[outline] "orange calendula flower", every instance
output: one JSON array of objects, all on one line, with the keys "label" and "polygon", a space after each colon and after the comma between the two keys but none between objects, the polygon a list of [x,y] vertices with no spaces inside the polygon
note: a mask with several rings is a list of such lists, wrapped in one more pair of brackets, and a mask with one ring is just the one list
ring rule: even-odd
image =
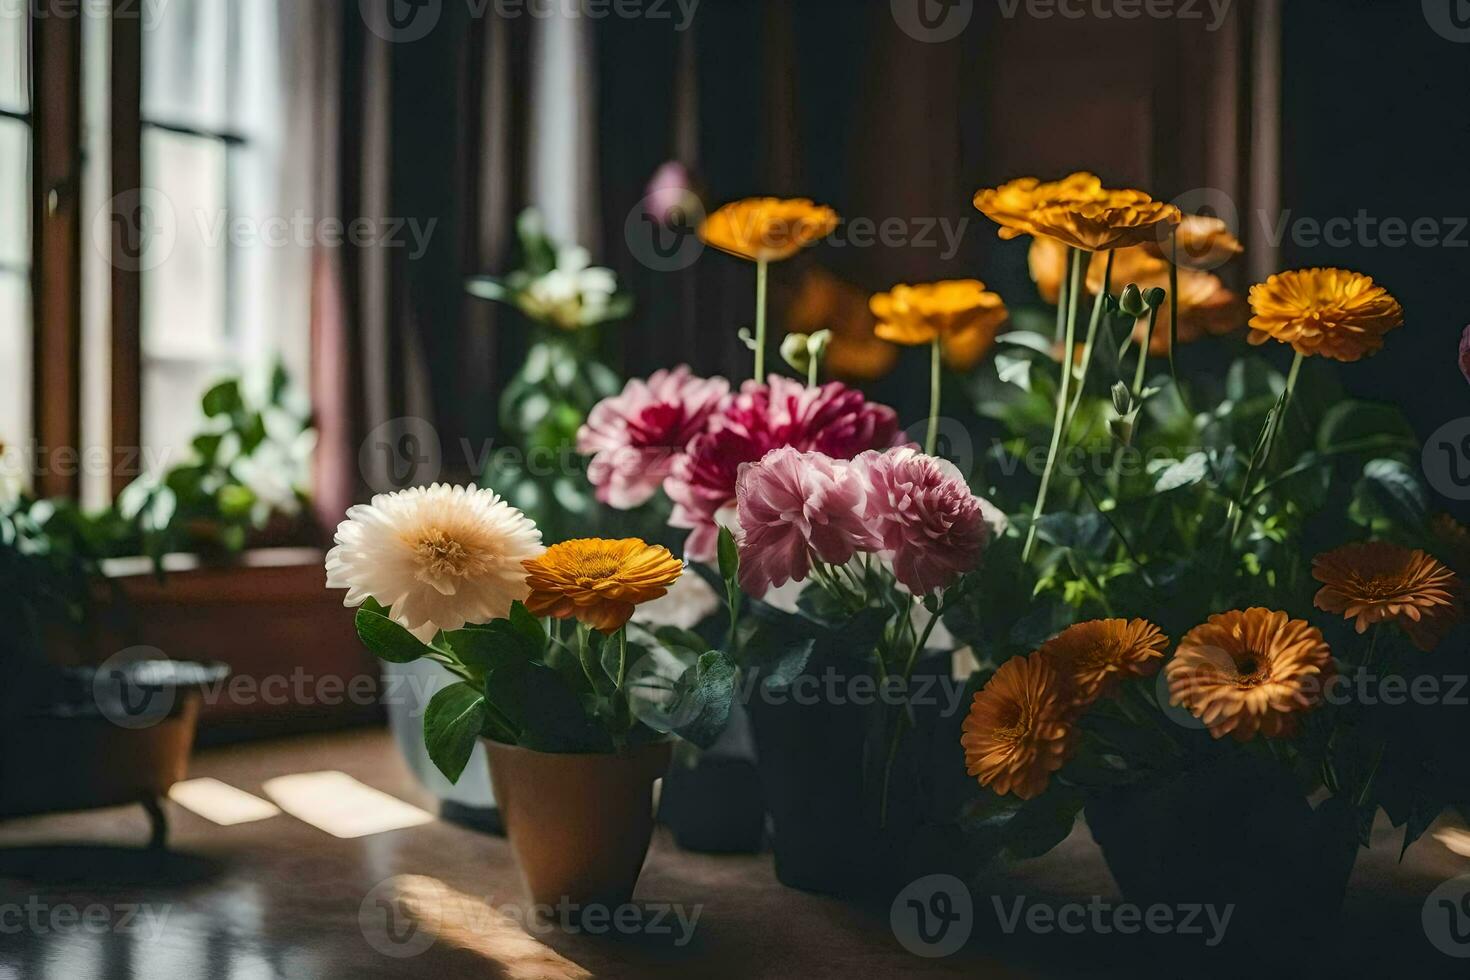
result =
[{"label": "orange calendula flower", "polygon": [[1168,639],[1154,624],[1142,619],[1127,620],[1119,618],[1089,621],[1073,625],[1042,645],[1038,650],[1071,684],[1074,707],[1089,705],[1111,691],[1126,678],[1153,675],[1162,665]]},{"label": "orange calendula flower", "polygon": [[1003,664],[981,691],[977,692],[963,726],[962,740],[968,773],[1000,795],[1011,793],[1024,800],[1036,797],[1046,789],[1052,773],[1060,769],[1076,748],[1078,733],[1073,723],[1067,687],[1056,669],[1042,656],[1035,652],[1028,657],[1016,657]]},{"label": "orange calendula flower", "polygon": [[1317,556],[1313,562],[1313,577],[1324,585],[1314,598],[1317,608],[1355,620],[1356,631],[1363,634],[1370,625],[1387,620],[1398,624],[1420,650],[1428,651],[1437,646],[1444,633],[1461,618],[1461,583],[1449,568],[1425,552],[1382,541],[1349,544]]},{"label": "orange calendula flower", "polygon": [[701,239],[713,247],[748,260],[771,262],[787,259],[832,233],[840,219],[832,208],[814,204],[810,199],[782,199],[766,197],[745,199],[725,205],[704,220],[699,229]]},{"label": "orange calendula flower", "polygon": [[1248,296],[1253,312],[1249,342],[1259,345],[1272,338],[1290,345],[1299,355],[1319,355],[1335,360],[1351,362],[1382,349],[1385,333],[1404,325],[1403,307],[1383,288],[1366,275],[1335,268],[1313,268],[1279,273],[1252,287]]},{"label": "orange calendula flower", "polygon": [[974,206],[999,225],[999,236],[1005,240],[1024,234],[1038,234],[1031,220],[1033,214],[1042,208],[1060,203],[1079,203],[1104,199],[1106,195],[1100,180],[1092,173],[1078,172],[1058,181],[1044,182],[1032,177],[1013,180],[996,188],[980,190],[974,197]]},{"label": "orange calendula flower", "polygon": [[636,606],[664,596],[683,571],[683,563],[662,546],[649,545],[639,538],[621,539],[575,539],[552,545],[541,557],[523,562],[531,592],[524,604],[533,615],[577,619],[582,624],[609,634],[624,626],[632,616]]},{"label": "orange calendula flower", "polygon": [[1243,246],[1230,231],[1226,223],[1220,218],[1203,215],[1185,215],[1174,231],[1174,244],[1157,241],[1145,243],[1142,247],[1158,258],[1167,260],[1177,253],[1177,260],[1181,268],[1210,269],[1218,267],[1244,251]]},{"label": "orange calendula flower", "polygon": [[812,268],[803,275],[800,285],[787,310],[784,322],[789,332],[809,335],[825,329],[832,332],[823,363],[828,373],[845,380],[870,381],[883,377],[892,369],[898,358],[898,350],[874,335],[876,320],[869,308],[869,293],[821,268]]},{"label": "orange calendula flower", "polygon": [[1113,191],[1100,201],[1060,203],[1040,208],[1028,217],[1035,234],[1052,238],[1072,247],[1095,252],[1140,245],[1157,239],[1180,221],[1181,213],[1175,205],[1156,201],[1140,191]]},{"label": "orange calendula flower", "polygon": [[1333,670],[1331,652],[1320,631],[1303,620],[1292,619],[1284,612],[1252,608],[1215,615],[1183,636],[1174,657],[1165,668],[1172,704],[1184,706],[1205,724],[1216,739],[1229,735],[1243,742],[1259,733],[1271,738],[1293,733],[1300,714],[1319,704],[1325,683]]},{"label": "orange calendula flower", "polygon": [[919,285],[898,285],[888,292],[874,295],[869,303],[871,311],[878,321],[874,332],[879,338],[902,345],[921,345],[974,333],[993,339],[998,329],[1009,317],[1005,304],[998,294],[986,290],[984,283],[976,279],[944,281]]}]

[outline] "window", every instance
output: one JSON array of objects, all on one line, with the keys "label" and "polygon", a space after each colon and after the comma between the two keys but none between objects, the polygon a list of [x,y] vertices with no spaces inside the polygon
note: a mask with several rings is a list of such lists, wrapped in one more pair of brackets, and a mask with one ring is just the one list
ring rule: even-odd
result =
[{"label": "window", "polygon": [[0,15],[0,442],[11,447],[0,464],[0,480],[25,474],[24,449],[31,441],[31,352],[30,308],[31,220],[30,202],[31,140],[29,53],[25,15]]}]

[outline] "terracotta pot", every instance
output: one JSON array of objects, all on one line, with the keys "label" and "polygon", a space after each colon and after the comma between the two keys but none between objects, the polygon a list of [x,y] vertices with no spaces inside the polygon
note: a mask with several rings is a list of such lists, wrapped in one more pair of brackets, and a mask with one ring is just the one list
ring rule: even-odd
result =
[{"label": "terracotta pot", "polygon": [[534,904],[552,907],[562,905],[615,907],[630,900],[650,844],[654,819],[653,784],[670,765],[672,746],[668,741],[640,746],[622,754],[550,754],[485,740],[493,790],[524,880]]}]

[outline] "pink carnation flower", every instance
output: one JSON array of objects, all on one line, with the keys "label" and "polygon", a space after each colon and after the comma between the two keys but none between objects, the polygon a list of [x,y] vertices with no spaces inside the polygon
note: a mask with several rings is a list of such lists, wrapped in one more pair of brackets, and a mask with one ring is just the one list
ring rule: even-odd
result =
[{"label": "pink carnation flower", "polygon": [[792,380],[772,375],[767,385],[748,382],[711,419],[708,430],[691,442],[686,453],[676,459],[663,488],[675,505],[670,521],[671,526],[692,529],[684,548],[689,560],[706,561],[715,557],[718,529],[716,514],[735,503],[737,479],[741,465],[761,461],[771,450],[787,445],[801,451],[814,451],[836,459],[850,459],[863,451],[891,447],[903,440],[895,411],[885,406],[867,402],[861,393],[836,382],[812,389]]},{"label": "pink carnation flower", "polygon": [[686,365],[670,371],[660,370],[645,381],[630,380],[621,394],[605,399],[596,405],[577,435],[577,451],[593,456],[587,473],[599,500],[619,509],[629,509],[647,502],[672,470],[675,459],[702,430],[729,391],[728,383],[722,378],[705,379],[693,376]]},{"label": "pink carnation flower", "polygon": [[914,595],[923,595],[948,586],[978,564],[982,552],[992,535],[1004,527],[1004,517],[991,504],[972,494],[960,471],[951,462],[922,454],[911,448],[898,448],[885,453],[865,452],[853,464],[866,483],[866,517],[870,527],[881,540],[882,555],[891,563],[897,580]]},{"label": "pink carnation flower", "polygon": [[812,554],[827,564],[844,564],[860,551],[876,550],[879,543],[864,522],[864,484],[851,465],[820,453],[802,452],[789,446],[772,450],[759,463],[743,465],[736,484],[737,516],[741,531],[739,583],[744,591],[757,597],[790,581],[804,581],[810,571]]}]

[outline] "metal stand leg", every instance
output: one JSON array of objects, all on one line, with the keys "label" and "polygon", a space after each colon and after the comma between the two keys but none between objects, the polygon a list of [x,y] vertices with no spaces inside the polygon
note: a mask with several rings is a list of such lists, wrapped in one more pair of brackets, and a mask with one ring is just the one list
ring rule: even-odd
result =
[{"label": "metal stand leg", "polygon": [[148,847],[152,849],[159,850],[166,848],[168,829],[167,817],[163,808],[161,799],[157,797],[146,797],[141,802],[150,819],[151,833]]}]

